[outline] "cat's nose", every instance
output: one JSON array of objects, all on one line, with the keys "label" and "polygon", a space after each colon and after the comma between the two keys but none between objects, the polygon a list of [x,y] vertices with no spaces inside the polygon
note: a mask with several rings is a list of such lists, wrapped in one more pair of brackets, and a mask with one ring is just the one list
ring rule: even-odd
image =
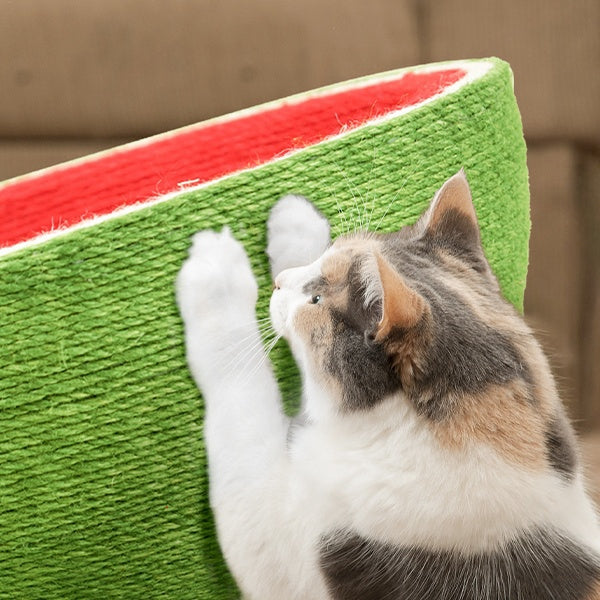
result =
[{"label": "cat's nose", "polygon": [[290,287],[291,282],[292,269],[286,269],[277,275],[274,282],[274,287],[277,291],[282,288]]},{"label": "cat's nose", "polygon": [[289,269],[287,269],[280,272],[275,279],[274,284],[274,288],[277,290],[282,288],[286,286],[286,280],[289,280]]}]

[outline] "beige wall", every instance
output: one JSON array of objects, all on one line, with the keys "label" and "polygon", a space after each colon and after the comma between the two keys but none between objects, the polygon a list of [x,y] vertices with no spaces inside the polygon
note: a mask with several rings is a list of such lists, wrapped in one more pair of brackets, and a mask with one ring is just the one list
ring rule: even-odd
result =
[{"label": "beige wall", "polygon": [[600,302],[600,1],[594,0],[319,0],[3,0],[0,33],[0,180],[131,140],[303,90],[365,74],[429,61],[497,55],[511,62],[529,148],[533,222],[531,263],[525,310],[553,358],[571,413],[583,429],[600,423]]}]

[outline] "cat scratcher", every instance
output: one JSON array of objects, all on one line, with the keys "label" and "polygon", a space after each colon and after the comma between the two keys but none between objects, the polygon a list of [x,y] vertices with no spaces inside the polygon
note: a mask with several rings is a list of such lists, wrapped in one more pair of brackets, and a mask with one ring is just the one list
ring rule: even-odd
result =
[{"label": "cat scratcher", "polygon": [[[174,281],[195,230],[228,226],[247,249],[260,285],[259,316],[265,316],[271,287],[265,250],[265,221],[270,207],[282,194],[306,194],[332,222],[334,234],[365,225],[388,231],[414,221],[446,178],[464,166],[471,184],[486,251],[507,298],[521,308],[526,275],[529,220],[525,147],[508,65],[494,58],[417,67],[358,80],[300,95],[166,134],[13,180],[0,186],[0,366],[0,598],[54,599],[123,598],[232,599],[238,594],[219,552],[208,503],[200,395],[186,369],[181,322],[174,301]],[[282,343],[271,353],[286,400],[298,390],[298,375]]]}]

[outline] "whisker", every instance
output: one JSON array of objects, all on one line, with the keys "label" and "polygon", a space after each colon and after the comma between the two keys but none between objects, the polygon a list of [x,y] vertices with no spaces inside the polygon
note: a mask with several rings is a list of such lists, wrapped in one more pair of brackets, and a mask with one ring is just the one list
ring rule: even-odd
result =
[{"label": "whisker", "polygon": [[[356,214],[355,219],[355,224],[358,220],[358,224],[361,230],[363,229],[361,218],[361,212],[358,203],[356,195],[353,190],[350,181],[345,173],[340,168],[336,166],[339,173],[343,178],[350,193],[353,199]],[[355,188],[358,193],[361,197],[364,204],[364,199],[363,199],[359,189]],[[357,229],[355,225],[353,232],[356,233]]]},{"label": "whisker", "polygon": [[276,334],[275,338],[270,341],[266,348],[267,349],[263,348],[263,352],[257,363],[252,367],[251,371],[247,371],[250,364],[251,366],[251,361],[247,361],[245,368],[239,373],[239,377],[244,376],[242,380],[238,378],[240,385],[244,384],[256,374],[262,367],[265,363],[268,358],[269,354],[272,350],[281,337],[279,334]]},{"label": "whisker", "polygon": [[[228,356],[227,362],[222,369],[227,372],[243,359],[246,355],[254,353],[263,343],[262,337],[254,340],[249,340],[240,347],[235,348],[232,354]],[[231,351],[231,348],[227,349]]]},{"label": "whisker", "polygon": [[388,204],[384,213],[379,220],[375,229],[377,231],[380,227],[383,221],[387,215],[390,209],[395,203],[398,197],[403,190],[406,184],[417,172],[419,168],[423,161],[420,161],[415,167],[412,173],[405,178],[402,184],[394,196]]},{"label": "whisker", "polygon": [[239,338],[235,343],[240,343],[247,339],[252,337],[258,332],[262,336],[266,332],[272,327],[270,320],[270,318],[258,324],[256,323],[250,323],[247,325],[239,326],[238,330],[242,331],[250,327],[250,328],[243,337]]},{"label": "whisker", "polygon": [[274,348],[277,343],[278,343],[282,336],[280,334],[276,334],[276,336],[270,344],[267,349],[265,353],[268,356]]},{"label": "whisker", "polygon": [[256,319],[257,318],[253,318],[248,321],[243,322],[239,323],[236,327],[240,329],[250,327],[256,324],[260,325],[261,326],[266,322],[270,322],[270,317],[268,314],[267,316]]},{"label": "whisker", "polygon": [[261,336],[260,332],[254,331],[240,340],[235,340],[235,347],[225,349],[221,352],[230,351],[234,352],[229,357],[223,369],[226,371],[233,367],[245,357],[250,357],[262,346],[266,343],[269,343],[273,335],[277,335],[275,331],[271,329],[266,329]]},{"label": "whisker", "polygon": [[233,345],[237,348],[241,348],[244,344],[248,343],[252,343],[256,340],[262,340],[266,337],[270,337],[271,332],[268,326],[266,324],[262,330],[256,330],[239,339],[235,341]]},{"label": "whisker", "polygon": [[374,214],[376,206],[376,201],[377,195],[372,187],[375,180],[373,174],[375,170],[377,147],[373,139],[372,144],[371,169],[369,174],[368,181],[367,197],[371,194],[371,199],[370,210],[368,216],[367,226],[367,230],[370,230],[372,218]]},{"label": "whisker", "polygon": [[342,209],[339,203],[338,199],[337,194],[334,193],[334,197],[338,211],[339,214],[343,221],[345,226],[345,230],[342,231],[342,235],[347,235],[350,231],[347,219],[345,213]]}]

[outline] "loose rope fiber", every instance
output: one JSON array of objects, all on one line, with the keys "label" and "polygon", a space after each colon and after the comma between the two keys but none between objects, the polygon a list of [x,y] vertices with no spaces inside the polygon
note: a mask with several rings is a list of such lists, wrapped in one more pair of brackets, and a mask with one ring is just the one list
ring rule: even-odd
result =
[{"label": "loose rope fiber", "polygon": [[[463,166],[471,184],[486,252],[507,299],[521,309],[527,268],[529,213],[525,147],[508,64],[496,59],[459,62],[460,69],[484,64],[490,69],[409,110],[376,114],[373,119],[341,124],[335,136],[292,143],[269,158],[236,170],[192,189],[122,210],[75,228],[28,241],[22,236],[0,254],[0,365],[0,598],[36,599],[161,598],[225,600],[239,597],[219,551],[207,497],[206,461],[202,439],[203,403],[185,365],[182,325],[174,301],[174,281],[195,231],[229,225],[249,254],[260,288],[258,317],[266,316],[271,286],[266,256],[265,221],[270,207],[282,194],[299,193],[309,197],[332,222],[334,234],[367,222],[386,232],[416,220],[443,181]],[[36,198],[36,182],[58,193],[81,164],[73,164],[0,188],[5,197],[28,203],[23,186],[30,186],[29,198]],[[299,386],[298,373],[284,344],[280,343],[270,355],[290,411]],[[157,186],[170,173],[166,162],[150,184],[140,176],[143,185]],[[315,98],[311,93],[283,105],[296,107]],[[362,89],[371,79],[347,83],[345,89]],[[146,150],[161,142],[157,139],[135,147]],[[384,76],[399,81],[410,70]],[[114,155],[126,166],[126,151]],[[459,69],[453,62],[438,69]]]}]

